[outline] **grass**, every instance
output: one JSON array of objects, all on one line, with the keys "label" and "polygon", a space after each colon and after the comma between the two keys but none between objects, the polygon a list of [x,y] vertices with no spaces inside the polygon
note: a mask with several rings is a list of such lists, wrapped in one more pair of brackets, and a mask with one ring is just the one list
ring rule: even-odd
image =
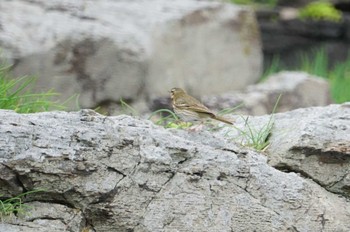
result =
[{"label": "grass", "polygon": [[128,104],[121,98],[120,101],[121,110],[123,114],[131,115],[132,116],[136,116],[140,114],[136,111],[138,110],[136,110]]},{"label": "grass", "polygon": [[245,119],[244,116],[240,116],[244,121],[244,129],[241,129],[233,125],[234,128],[238,131],[239,131],[241,140],[241,145],[250,147],[255,149],[259,151],[263,151],[268,147],[270,143],[268,139],[271,133],[274,123],[274,114],[276,111],[279,102],[282,95],[280,95],[277,99],[271,114],[267,123],[263,125],[259,128],[251,126],[249,122],[249,117],[248,115]]},{"label": "grass", "polygon": [[46,92],[38,93],[33,93],[32,88],[36,82],[36,78],[27,76],[16,78],[11,77],[9,74],[9,67],[0,64],[0,109],[5,109],[14,110],[19,113],[29,113],[45,111],[54,110],[62,110],[66,109],[65,104],[73,98],[74,96],[70,98],[64,103],[59,103],[51,99],[60,95],[52,90]]},{"label": "grass", "polygon": [[[295,70],[304,71],[310,74],[318,76],[328,80],[330,84],[330,88],[332,100],[336,103],[342,103],[350,101],[350,53],[347,58],[345,62],[340,62],[331,67],[326,53],[324,49],[320,49],[315,51],[314,51],[311,57],[301,53],[299,58],[300,62],[299,67],[295,69],[288,69],[291,70]],[[283,64],[277,55],[272,61],[270,67],[266,69],[261,79],[261,80],[265,80],[270,75],[286,69]]]},{"label": "grass", "polygon": [[282,65],[279,56],[274,56],[270,65],[264,72],[261,78],[260,77],[260,81],[262,81],[266,80],[269,76],[282,70]]},{"label": "grass", "polygon": [[185,129],[190,127],[191,125],[192,127],[192,123],[188,122],[181,122],[180,120],[174,112],[170,110],[166,109],[160,109],[151,113],[151,114],[148,119],[152,121],[154,121],[155,124],[158,125],[162,126],[166,128]]},{"label": "grass", "polygon": [[[2,219],[7,216],[16,215],[22,213],[20,214],[24,214],[26,212],[27,208],[24,202],[23,203],[23,198],[27,195],[37,193],[35,192],[40,192],[45,190],[38,189],[36,190],[34,190],[23,193],[18,195],[14,197],[3,200],[0,200],[0,218]],[[1,195],[0,195],[1,198],[3,196]]]},{"label": "grass", "polygon": [[243,5],[249,5],[260,6],[264,6],[275,7],[277,4],[278,0],[230,0],[231,3]]}]

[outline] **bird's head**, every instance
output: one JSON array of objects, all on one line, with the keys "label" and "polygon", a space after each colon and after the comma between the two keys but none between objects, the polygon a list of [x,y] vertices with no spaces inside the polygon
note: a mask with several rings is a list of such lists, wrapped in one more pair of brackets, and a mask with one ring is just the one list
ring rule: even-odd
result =
[{"label": "bird's head", "polygon": [[186,93],[185,92],[183,89],[179,88],[172,88],[170,92],[171,94],[171,99],[175,99],[173,98],[175,97]]}]

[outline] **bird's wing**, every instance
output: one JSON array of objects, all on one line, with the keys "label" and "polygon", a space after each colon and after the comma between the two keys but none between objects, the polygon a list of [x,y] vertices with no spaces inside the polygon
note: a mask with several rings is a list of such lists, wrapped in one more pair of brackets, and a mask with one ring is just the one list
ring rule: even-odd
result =
[{"label": "bird's wing", "polygon": [[187,108],[199,113],[204,113],[212,115],[214,115],[214,113],[212,112],[204,105],[199,101],[196,99],[190,96],[187,96],[187,100],[179,98],[175,103],[177,107],[185,109]]}]

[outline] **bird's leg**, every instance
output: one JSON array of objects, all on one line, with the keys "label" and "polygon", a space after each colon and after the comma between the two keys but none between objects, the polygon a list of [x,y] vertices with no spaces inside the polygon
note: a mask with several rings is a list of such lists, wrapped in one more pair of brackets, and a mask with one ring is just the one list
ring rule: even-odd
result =
[{"label": "bird's leg", "polygon": [[204,121],[202,120],[200,120],[200,123],[196,125],[194,125],[190,127],[189,127],[188,131],[193,132],[197,132],[203,130],[203,129],[205,126]]}]

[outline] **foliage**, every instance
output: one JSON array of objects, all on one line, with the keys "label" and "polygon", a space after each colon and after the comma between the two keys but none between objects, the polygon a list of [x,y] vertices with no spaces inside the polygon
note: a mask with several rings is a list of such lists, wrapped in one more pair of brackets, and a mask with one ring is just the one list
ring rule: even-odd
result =
[{"label": "foliage", "polygon": [[13,78],[9,76],[9,67],[2,65],[0,68],[0,109],[7,109],[14,110],[19,113],[30,113],[34,112],[47,111],[50,109],[54,109],[61,110],[65,109],[64,103],[60,104],[57,102],[52,100],[53,97],[58,96],[58,94],[51,90],[46,92],[38,93],[31,93],[31,88],[35,84],[36,78],[34,77],[28,77],[26,76],[18,78]]},{"label": "foliage", "polygon": [[276,5],[278,1],[279,0],[230,0],[230,2],[235,4],[252,5],[264,5],[272,7],[276,6]]},{"label": "foliage", "polygon": [[281,97],[281,95],[280,94],[275,104],[269,119],[267,123],[261,126],[259,129],[255,128],[249,124],[249,116],[245,118],[241,116],[245,122],[244,127],[246,129],[241,129],[235,126],[233,127],[240,132],[240,135],[242,139],[241,142],[242,145],[254,148],[255,149],[260,151],[264,151],[268,146],[270,143],[268,139],[271,133],[274,123],[274,114]]},{"label": "foliage", "polygon": [[337,22],[341,21],[342,15],[341,11],[337,10],[331,3],[327,2],[319,1],[317,1],[315,2],[310,3],[299,11],[299,17],[302,19],[310,19],[318,21],[323,20]]},{"label": "foliage", "polygon": [[[26,209],[25,205],[23,202],[23,197],[25,197],[27,195],[32,194],[38,192],[44,191],[45,190],[38,189],[36,190],[34,190],[23,193],[11,198],[9,198],[5,200],[0,200],[0,218],[1,218],[15,214],[21,213],[25,213]],[[2,196],[1,194],[0,197]]]},{"label": "foliage", "polygon": [[274,56],[270,65],[264,72],[260,80],[262,81],[266,80],[269,76],[282,70],[282,65],[279,56]]},{"label": "foliage", "polygon": [[[189,127],[192,126],[192,123],[186,122],[180,122],[179,119],[173,111],[166,109],[160,109],[155,111],[149,116],[149,120],[151,120],[156,117],[155,123],[156,125],[160,125],[166,128],[184,129]],[[166,114],[164,117],[164,113]]]},{"label": "foliage", "polygon": [[121,98],[120,101],[120,105],[122,110],[121,110],[123,114],[132,115],[130,116],[135,116],[139,115],[139,111],[138,113],[137,110],[136,110],[131,106],[128,104]]},{"label": "foliage", "polygon": [[331,92],[332,98],[336,103],[342,103],[350,101],[350,57],[343,63],[341,63],[337,65],[329,72],[329,76],[331,88]]},{"label": "foliage", "polygon": [[[299,70],[304,71],[313,75],[328,79],[331,87],[330,91],[331,91],[332,100],[337,103],[342,103],[350,101],[350,90],[349,92],[350,84],[350,53],[346,61],[335,64],[334,67],[330,68],[329,61],[326,53],[324,49],[320,49],[315,51],[311,57],[304,54],[300,54],[300,62],[299,67],[293,70]],[[283,64],[277,56],[275,63],[274,60],[263,76],[262,80],[266,79],[267,76],[280,71],[284,70]]]}]

